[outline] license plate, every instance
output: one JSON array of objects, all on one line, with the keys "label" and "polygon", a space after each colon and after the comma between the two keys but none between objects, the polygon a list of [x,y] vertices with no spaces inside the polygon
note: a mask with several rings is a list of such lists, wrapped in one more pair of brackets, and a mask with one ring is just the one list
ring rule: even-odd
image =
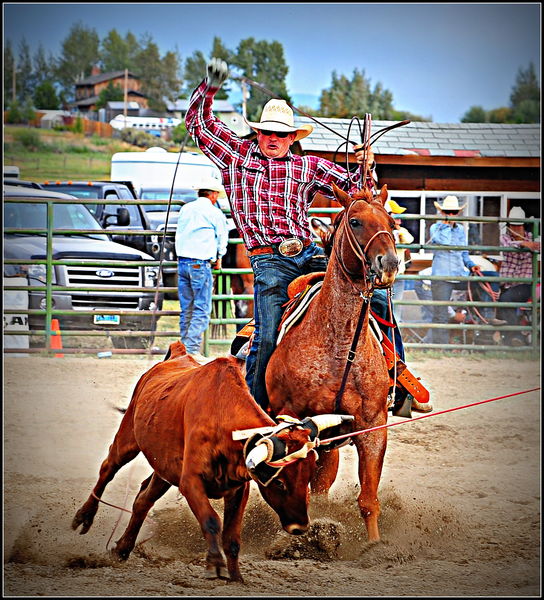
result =
[{"label": "license plate", "polygon": [[94,324],[120,325],[120,315],[94,315],[93,320]]}]

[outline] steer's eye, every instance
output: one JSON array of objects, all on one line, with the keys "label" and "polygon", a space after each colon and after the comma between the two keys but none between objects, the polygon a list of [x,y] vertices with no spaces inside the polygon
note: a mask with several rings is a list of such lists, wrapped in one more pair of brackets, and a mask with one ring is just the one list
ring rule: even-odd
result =
[{"label": "steer's eye", "polygon": [[274,486],[280,491],[284,492],[286,491],[286,487],[284,482],[281,480],[277,478],[273,480],[273,482]]},{"label": "steer's eye", "polygon": [[358,219],[352,218],[349,221],[350,226],[353,228],[361,227],[361,223]]}]

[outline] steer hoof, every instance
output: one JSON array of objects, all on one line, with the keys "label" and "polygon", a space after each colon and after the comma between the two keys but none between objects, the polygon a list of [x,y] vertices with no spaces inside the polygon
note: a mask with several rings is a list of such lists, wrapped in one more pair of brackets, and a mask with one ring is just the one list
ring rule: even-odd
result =
[{"label": "steer hoof", "polygon": [[80,535],[87,533],[92,525],[93,521],[93,517],[89,517],[82,514],[78,512],[74,518],[71,525],[72,529],[75,530],[82,524],[82,528],[80,532]]}]

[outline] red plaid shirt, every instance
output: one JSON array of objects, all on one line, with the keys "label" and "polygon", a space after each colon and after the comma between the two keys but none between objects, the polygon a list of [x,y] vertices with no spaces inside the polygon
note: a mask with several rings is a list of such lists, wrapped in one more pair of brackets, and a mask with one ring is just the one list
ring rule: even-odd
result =
[{"label": "red plaid shirt", "polygon": [[351,185],[347,172],[332,162],[313,156],[299,156],[289,152],[284,158],[270,159],[262,154],[256,142],[241,139],[213,115],[211,107],[217,88],[208,88],[205,81],[193,93],[186,116],[187,129],[203,153],[211,159],[221,171],[223,183],[237,227],[248,249],[278,243],[287,238],[295,237],[308,242],[313,238],[309,225],[308,210],[317,191],[333,200],[332,182],[345,191],[354,192],[358,187]]},{"label": "red plaid shirt", "polygon": [[[500,269],[500,276],[505,277],[532,277],[532,263],[533,253],[528,251],[523,252],[502,252],[503,257]],[[501,246],[510,247],[520,247],[519,240],[514,239],[510,234],[507,233],[500,236],[500,242]],[[525,232],[524,241],[532,241],[532,234],[529,232]],[[506,282],[503,285],[505,289],[515,285],[520,285],[520,283]]]}]

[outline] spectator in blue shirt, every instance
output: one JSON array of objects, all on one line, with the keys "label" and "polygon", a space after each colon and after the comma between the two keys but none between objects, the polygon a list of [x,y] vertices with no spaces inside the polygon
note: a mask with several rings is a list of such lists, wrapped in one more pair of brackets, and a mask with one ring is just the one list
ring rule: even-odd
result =
[{"label": "spectator in blue shirt", "polygon": [[[430,228],[430,243],[445,246],[468,246],[465,228],[460,224],[455,222],[455,217],[464,209],[465,205],[460,206],[457,196],[450,195],[443,199],[442,205],[435,201],[435,206],[440,214],[444,215],[445,220],[433,223]],[[438,250],[434,252],[431,276],[466,276],[471,272],[477,275],[482,275],[480,267],[471,260],[467,250]],[[431,280],[432,301],[449,301],[458,282],[445,279],[446,280]],[[433,309],[433,322],[439,324],[447,324],[449,319],[448,305],[435,305]],[[445,344],[449,342],[449,334],[447,329],[436,328],[432,330],[432,343]]]},{"label": "spectator in blue shirt", "polygon": [[211,315],[213,283],[212,269],[220,269],[222,257],[226,252],[228,240],[228,229],[225,215],[216,204],[220,193],[223,189],[219,180],[210,178],[198,184],[198,198],[186,204],[181,208],[177,225],[175,244],[178,261],[178,293],[180,305],[180,337],[188,353],[201,363],[207,360],[200,352],[203,334],[208,327]]}]

